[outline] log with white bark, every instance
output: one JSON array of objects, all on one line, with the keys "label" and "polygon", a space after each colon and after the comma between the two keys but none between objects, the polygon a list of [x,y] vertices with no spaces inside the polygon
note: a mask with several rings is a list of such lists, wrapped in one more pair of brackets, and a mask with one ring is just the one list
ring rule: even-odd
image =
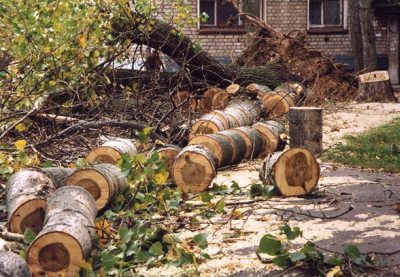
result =
[{"label": "log with white bark", "polygon": [[374,71],[372,72],[366,73],[358,76],[358,89],[359,87],[358,94],[355,100],[362,101],[366,101],[389,102],[398,102],[394,95],[390,81],[389,75],[387,71]]},{"label": "log with white bark", "polygon": [[303,148],[293,148],[283,152],[276,152],[266,157],[260,169],[260,179],[266,184],[275,186],[283,196],[301,196],[310,193],[315,187],[319,179],[320,168],[314,156],[307,150]]},{"label": "log with white bark", "polygon": [[272,91],[269,87],[253,83],[246,86],[246,93],[249,95],[256,95],[261,98],[265,95],[271,92]]},{"label": "log with white bark", "polygon": [[285,90],[281,88],[263,96],[262,101],[263,107],[265,111],[268,115],[280,116],[289,112],[289,108],[296,106],[300,98],[294,93],[289,90]]},{"label": "log with white bark", "polygon": [[178,155],[173,166],[173,177],[178,188],[183,191],[195,193],[203,191],[207,189],[215,177],[217,172],[217,163],[215,158],[211,152],[205,147],[201,145],[190,145],[182,149],[182,150]]},{"label": "log with white bark", "polygon": [[264,122],[258,122],[251,127],[256,130],[261,134],[265,141],[265,148],[261,151],[260,156],[260,157],[264,157],[268,154],[279,150],[282,150],[284,146],[284,142],[282,141],[281,136],[285,131],[283,125],[278,122],[274,121],[268,121]]},{"label": "log with white bark", "polygon": [[103,208],[115,197],[119,194],[126,188],[128,184],[128,180],[122,173],[120,169],[112,164],[105,163],[101,164],[97,164],[92,167],[83,169],[76,171],[68,177],[66,181],[66,185],[74,185],[82,187],[89,191],[90,193],[96,201],[96,206],[98,210]]},{"label": "log with white bark", "polygon": [[117,138],[106,142],[100,146],[95,148],[88,153],[86,157],[87,162],[92,163],[107,163],[116,164],[121,157],[122,153],[126,153],[130,156],[137,155],[137,150],[135,146],[131,140],[121,138]]},{"label": "log with white bark", "polygon": [[65,186],[65,182],[68,177],[74,172],[75,172],[75,169],[70,168],[56,167],[50,167],[48,168],[42,168],[41,170],[47,174],[53,182],[53,183],[57,189],[58,188]]},{"label": "log with white bark", "polygon": [[30,277],[31,275],[27,262],[20,256],[15,253],[8,251],[4,250],[0,250],[0,276],[3,277]]},{"label": "log with white bark", "polygon": [[27,258],[29,266],[34,276],[76,276],[80,269],[82,261],[88,258],[92,247],[92,242],[95,236],[95,219],[97,212],[96,204],[91,194],[83,188],[76,186],[66,186],[57,190],[49,199],[46,208],[46,215],[44,227],[32,243],[27,252]]},{"label": "log with white bark", "polygon": [[291,148],[298,147],[302,147],[307,149],[313,154],[317,154],[323,151],[322,141],[323,135],[323,124],[322,109],[314,107],[291,107],[289,113],[289,128],[290,146]]},{"label": "log with white bark", "polygon": [[231,130],[226,130],[220,132],[214,135],[225,137],[224,138],[232,145],[233,153],[231,159],[230,164],[236,164],[246,158],[247,146],[246,142],[241,135]]},{"label": "log with white bark", "polygon": [[32,170],[23,170],[14,174],[7,183],[6,188],[6,205],[8,213],[8,228],[10,232],[15,233],[23,234],[26,228],[28,228],[37,233],[42,229],[45,214],[44,209],[47,197],[53,193],[56,189],[50,177],[46,173]]}]

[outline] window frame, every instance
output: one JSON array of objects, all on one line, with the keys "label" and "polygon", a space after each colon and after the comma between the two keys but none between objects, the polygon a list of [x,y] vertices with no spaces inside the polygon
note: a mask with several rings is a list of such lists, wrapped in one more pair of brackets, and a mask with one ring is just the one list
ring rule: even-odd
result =
[{"label": "window frame", "polygon": [[307,0],[307,29],[308,33],[313,34],[331,34],[344,33],[342,34],[348,33],[347,21],[348,7],[348,0],[340,0],[340,24],[324,24],[327,20],[327,4],[328,0],[322,0],[322,5],[321,18],[322,24],[318,25],[312,25],[310,22],[310,1],[312,0]]},{"label": "window frame", "polygon": [[[242,25],[231,27],[224,27],[220,24],[219,19],[220,15],[218,10],[222,5],[222,0],[215,0],[215,25],[203,25],[198,22],[197,30],[199,34],[242,34],[246,33],[245,25],[239,16],[238,22]],[[261,4],[260,14],[260,18],[265,21],[266,13],[266,0],[259,0]],[[243,7],[243,0],[239,0],[238,3],[239,12],[241,12]],[[197,0],[197,13],[200,17],[200,0]]]}]

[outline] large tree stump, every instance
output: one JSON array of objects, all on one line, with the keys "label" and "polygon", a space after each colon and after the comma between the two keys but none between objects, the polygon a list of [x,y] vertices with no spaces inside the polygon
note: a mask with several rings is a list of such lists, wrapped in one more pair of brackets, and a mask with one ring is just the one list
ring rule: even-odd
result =
[{"label": "large tree stump", "polygon": [[265,141],[261,134],[257,131],[253,129],[250,127],[240,127],[229,130],[230,131],[235,132],[242,136],[246,144],[246,148],[245,159],[252,159],[258,157],[261,152],[265,147]]},{"label": "large tree stump", "polygon": [[132,156],[137,154],[137,150],[134,144],[130,140],[121,138],[117,138],[106,142],[105,143],[89,152],[86,157],[86,160],[90,163],[107,163],[116,164],[121,157],[122,153],[127,153]]},{"label": "large tree stump", "polygon": [[119,168],[112,164],[103,163],[105,164],[97,164],[90,168],[87,168],[76,171],[68,177],[66,181],[66,185],[74,185],[82,187],[89,191],[90,193],[96,201],[96,206],[98,210],[104,208],[110,201],[112,199],[124,190],[128,186],[128,181]]},{"label": "large tree stump", "polygon": [[308,194],[317,184],[319,179],[320,169],[316,160],[310,152],[303,148],[293,148],[283,152],[276,152],[266,157],[260,170],[260,179],[266,184],[275,186],[283,196],[300,196]]},{"label": "large tree stump", "polygon": [[260,156],[260,157],[264,157],[268,154],[274,152],[278,150],[282,150],[285,144],[282,140],[281,136],[285,131],[284,127],[279,122],[273,121],[268,121],[264,122],[258,122],[251,127],[261,134],[265,141],[265,148],[261,151]]},{"label": "large tree stump", "polygon": [[92,241],[95,236],[95,219],[97,212],[95,201],[90,193],[81,187],[73,186],[67,186],[57,190],[52,197],[49,198],[46,208],[46,215],[44,228],[38,235],[29,247],[27,254],[28,263],[34,276],[76,276],[80,269],[81,262],[89,257],[92,246]]},{"label": "large tree stump", "polygon": [[358,76],[358,85],[359,87],[358,94],[356,98],[357,101],[365,101],[398,102],[394,95],[392,89],[388,72],[386,71],[374,71],[372,72],[366,73]]},{"label": "large tree stump", "polygon": [[167,145],[154,150],[154,151],[158,152],[159,158],[165,161],[166,168],[168,171],[169,175],[167,181],[168,182],[173,182],[172,170],[175,159],[181,150],[181,148],[177,146],[173,145]]},{"label": "large tree stump", "polygon": [[233,144],[225,137],[221,136],[217,134],[207,134],[205,135],[197,136],[189,141],[189,145],[201,145],[207,148],[213,155],[216,160],[217,167],[223,167],[231,164],[234,153]]},{"label": "large tree stump", "polygon": [[322,109],[314,107],[294,107],[290,108],[289,115],[289,127],[290,147],[302,147],[307,149],[313,154],[321,153],[323,150],[322,140],[323,136],[323,124]]},{"label": "large tree stump", "polygon": [[24,170],[16,173],[8,180],[6,187],[6,202],[8,213],[8,228],[10,232],[23,234],[26,228],[28,228],[37,233],[42,229],[45,213],[44,209],[47,197],[55,191],[55,187],[52,181],[46,173],[30,170]]},{"label": "large tree stump", "polygon": [[0,250],[0,276],[3,277],[30,277],[31,275],[28,266],[27,262],[20,256],[12,252],[3,250]]},{"label": "large tree stump", "polygon": [[213,155],[206,147],[199,145],[190,145],[182,149],[182,150],[178,155],[173,166],[173,177],[178,188],[185,192],[190,192],[195,193],[203,191],[207,189],[216,175],[217,169],[217,163]]}]

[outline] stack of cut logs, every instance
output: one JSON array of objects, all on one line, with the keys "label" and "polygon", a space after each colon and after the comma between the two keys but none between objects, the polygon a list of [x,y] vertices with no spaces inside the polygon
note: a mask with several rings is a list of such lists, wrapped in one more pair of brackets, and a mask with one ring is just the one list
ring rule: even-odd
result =
[{"label": "stack of cut logs", "polygon": [[[259,122],[260,115],[263,109],[270,114],[286,113],[300,98],[304,92],[301,86],[289,82],[273,91],[266,87],[253,84],[244,89],[237,85],[231,85],[226,90],[216,89],[209,89],[195,105],[208,112],[194,123],[191,129],[189,145],[182,149],[173,145],[167,145],[152,151],[157,151],[161,159],[165,159],[167,168],[170,174],[167,182],[174,182],[183,192],[201,192],[209,187],[216,175],[218,169],[231,165],[237,164],[246,159],[265,158],[259,175],[263,182],[274,185],[285,196],[300,196],[308,193],[316,186],[319,176],[319,166],[312,154],[307,149],[295,147],[283,152],[286,143],[282,138],[285,131],[282,125],[275,121]],[[85,160],[92,166],[78,170],[57,167],[34,170],[23,170],[13,175],[8,182],[6,199],[8,214],[8,228],[10,232],[23,234],[27,228],[38,234],[28,249],[27,258],[29,269],[21,267],[21,260],[9,254],[0,256],[0,271],[5,263],[9,267],[14,266],[25,272],[31,271],[34,275],[75,276],[80,269],[81,261],[88,258],[95,232],[94,226],[97,211],[103,209],[116,196],[128,187],[128,181],[116,164],[123,154],[133,156],[138,152],[133,142],[127,139],[117,138],[106,142],[88,153]],[[242,94],[245,98],[235,97],[234,101],[228,102],[231,95]],[[307,119],[303,117],[296,117],[296,124]],[[188,95],[177,98],[180,102]],[[182,102],[175,104],[181,106]],[[294,140],[300,144],[304,143]]]}]

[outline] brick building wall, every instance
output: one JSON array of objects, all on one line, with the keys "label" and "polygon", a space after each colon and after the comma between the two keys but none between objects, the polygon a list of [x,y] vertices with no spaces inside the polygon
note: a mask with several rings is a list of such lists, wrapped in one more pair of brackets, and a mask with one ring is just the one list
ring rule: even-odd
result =
[{"label": "brick building wall", "polygon": [[[264,0],[266,14],[264,16],[272,27],[286,33],[295,30],[307,32],[307,0]],[[208,51],[212,55],[216,57],[228,57],[233,58],[239,54],[245,48],[246,40],[250,38],[245,34],[200,34],[197,24],[186,28],[185,33],[198,42],[204,50]],[[307,40],[312,48],[322,52],[326,55],[332,57],[352,57],[352,52],[350,38],[350,34],[348,33],[326,34],[313,34],[307,33]],[[387,33],[386,18],[377,18],[374,22],[376,36],[377,52],[378,55],[386,55]],[[198,16],[198,0],[191,0],[193,16]]]}]

